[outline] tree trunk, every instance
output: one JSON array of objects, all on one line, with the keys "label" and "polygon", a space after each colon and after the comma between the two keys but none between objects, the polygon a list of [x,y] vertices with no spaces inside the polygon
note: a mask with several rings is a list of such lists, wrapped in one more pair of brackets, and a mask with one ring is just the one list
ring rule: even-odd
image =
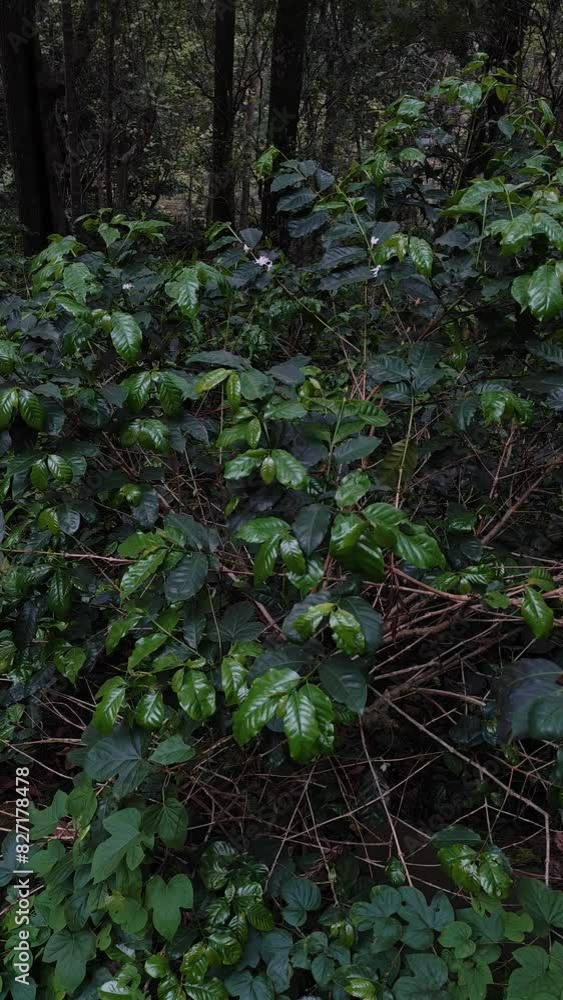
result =
[{"label": "tree trunk", "polygon": [[235,204],[233,166],[233,142],[234,122],[233,85],[236,0],[215,0],[215,52],[212,163],[211,186],[211,221],[234,221]]},{"label": "tree trunk", "polygon": [[65,93],[65,99],[67,126],[67,148],[71,206],[71,219],[73,224],[82,213],[82,194],[81,171],[79,144],[80,139],[79,120],[79,114],[75,81],[75,50],[71,0],[62,0],[62,15],[63,37]]},{"label": "tree trunk", "polygon": [[112,207],[113,203],[113,108],[115,93],[115,37],[117,29],[118,11],[118,3],[114,0],[110,0],[109,4],[110,12],[110,22],[107,42],[106,63],[106,76],[104,124],[104,180],[106,207]]},{"label": "tree trunk", "polygon": [[37,50],[34,39],[37,30],[35,19],[35,0],[2,0],[0,7],[0,57],[2,65],[10,146],[18,201],[19,218],[24,230],[24,250],[26,254],[35,254],[43,247],[54,228],[48,180],[48,168],[41,122],[38,82]]},{"label": "tree trunk", "polygon": [[[268,144],[276,146],[287,159],[295,152],[303,76],[303,69],[309,0],[278,0],[273,38],[268,126]],[[267,232],[271,229],[274,211],[273,201],[268,184],[264,192],[262,211],[263,226]]]},{"label": "tree trunk", "polygon": [[255,153],[256,141],[256,111],[258,100],[258,75],[253,81],[248,90],[245,113],[245,122],[246,128],[244,160],[241,187],[240,210],[240,228],[246,228],[249,224],[250,213],[251,191],[252,166],[256,157]]}]

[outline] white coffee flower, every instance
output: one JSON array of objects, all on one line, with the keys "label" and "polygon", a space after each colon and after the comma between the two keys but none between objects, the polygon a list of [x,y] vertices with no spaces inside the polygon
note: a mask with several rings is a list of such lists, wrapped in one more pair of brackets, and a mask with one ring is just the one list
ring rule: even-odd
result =
[{"label": "white coffee flower", "polygon": [[377,265],[371,269],[371,273],[373,278],[377,277],[381,269],[381,265]]},{"label": "white coffee flower", "polygon": [[131,283],[125,283],[121,286],[124,291],[128,291],[132,289],[133,288],[133,284]]},{"label": "white coffee flower", "polygon": [[261,254],[258,258],[257,256],[255,263],[260,267],[264,267],[268,270],[272,269],[273,264],[272,260],[265,254]]},{"label": "white coffee flower", "polygon": [[372,247],[377,245],[379,242],[379,238],[372,235],[370,242],[370,243]]}]

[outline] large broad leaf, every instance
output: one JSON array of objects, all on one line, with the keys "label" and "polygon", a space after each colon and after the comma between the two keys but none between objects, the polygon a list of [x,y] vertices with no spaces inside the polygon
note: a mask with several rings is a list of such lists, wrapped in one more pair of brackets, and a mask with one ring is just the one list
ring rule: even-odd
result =
[{"label": "large broad leaf", "polygon": [[289,524],[285,521],[279,518],[273,517],[267,517],[263,518],[256,518],[248,522],[236,531],[236,537],[248,543],[261,544],[281,537],[289,532],[290,528]]},{"label": "large broad leaf", "polygon": [[282,912],[285,921],[292,926],[301,927],[306,921],[309,913],[320,908],[321,904],[321,895],[317,884],[309,879],[303,878],[296,878],[292,876],[284,880],[281,886],[281,895],[286,904]]},{"label": "large broad leaf", "polygon": [[527,288],[529,307],[534,316],[541,321],[549,320],[563,309],[563,297],[560,278],[553,263],[542,265],[535,270],[531,276]]},{"label": "large broad leaf", "polygon": [[335,500],[338,506],[342,508],[356,504],[372,486],[369,478],[366,473],[361,470],[356,470],[343,478],[335,494]]},{"label": "large broad leaf", "polygon": [[279,449],[272,449],[271,456],[275,464],[276,478],[281,484],[295,489],[299,489],[303,488],[307,480],[307,471],[300,461],[287,451]]},{"label": "large broad leaf", "polygon": [[534,930],[542,937],[546,936],[550,927],[563,928],[563,893],[547,887],[537,879],[521,879],[518,883],[518,898],[522,908],[534,919]]},{"label": "large broad leaf", "polygon": [[91,742],[84,761],[84,769],[87,775],[95,780],[104,782],[117,776],[117,780],[114,786],[114,794],[128,794],[137,787],[146,775],[149,768],[142,755],[141,739],[139,730],[131,730],[123,725],[108,735]]},{"label": "large broad leaf", "polygon": [[154,927],[165,939],[171,940],[178,929],[181,921],[181,909],[191,909],[193,905],[193,890],[191,880],[184,874],[176,874],[167,885],[159,875],[153,876],[148,883],[145,898],[147,907],[151,910]]},{"label": "large broad leaf", "polygon": [[160,549],[145,558],[139,560],[129,567],[123,575],[121,582],[121,590],[124,596],[128,597],[133,593],[143,584],[150,579],[159,568],[166,556],[166,549]]},{"label": "large broad leaf", "polygon": [[536,638],[546,638],[552,631],[554,620],[554,612],[548,605],[540,593],[532,587],[526,587],[523,600],[521,606],[521,612],[522,616],[531,629]]},{"label": "large broad leaf", "polygon": [[336,701],[345,705],[359,714],[364,710],[367,698],[367,684],[364,674],[355,662],[342,655],[336,655],[326,660],[319,669],[319,677],[322,688]]},{"label": "large broad leaf", "polygon": [[353,614],[339,607],[331,611],[329,622],[336,644],[342,651],[351,655],[357,655],[365,652],[365,639],[363,631],[360,624]]},{"label": "large broad leaf", "polygon": [[27,390],[21,389],[19,392],[19,410],[22,417],[26,424],[33,429],[38,431],[42,429],[45,419],[45,410],[43,405],[33,393]]},{"label": "large broad leaf", "polygon": [[272,668],[255,680],[246,699],[234,714],[233,719],[233,733],[239,745],[244,745],[257,735],[275,714],[280,699],[291,692],[300,683],[300,676],[294,671],[286,668],[278,669]]},{"label": "large broad leaf", "polygon": [[151,806],[144,812],[142,823],[143,830],[150,834],[157,833],[167,847],[178,849],[184,846],[186,839],[188,827],[188,816],[185,808],[175,797],[166,797],[162,803]]},{"label": "large broad leaf", "polygon": [[319,504],[314,504],[301,509],[292,526],[293,532],[306,556],[311,556],[324,540],[331,520],[331,513],[329,508]]},{"label": "large broad leaf", "polygon": [[181,706],[191,719],[201,721],[214,715],[216,704],[216,696],[215,689],[209,679],[201,670],[189,669],[178,693],[178,699]]},{"label": "large broad leaf", "polygon": [[328,698],[318,689],[308,684],[299,689],[292,691],[287,700],[283,718],[284,728],[292,758],[301,763],[305,763],[321,752],[330,750],[332,746],[333,732],[332,720],[333,716],[332,707]]},{"label": "large broad leaf", "polygon": [[201,553],[194,553],[183,558],[177,566],[168,573],[165,582],[165,593],[168,600],[172,603],[189,600],[199,592],[206,581],[209,565],[207,557]]},{"label": "large broad leaf", "polygon": [[558,688],[551,696],[539,698],[530,706],[528,720],[528,732],[531,737],[544,740],[560,740],[563,736],[563,689]]},{"label": "large broad leaf", "polygon": [[365,649],[367,653],[374,653],[380,646],[382,642],[382,617],[366,600],[360,597],[346,597],[340,599],[339,604],[341,609],[349,612],[359,621],[364,635],[365,643]]},{"label": "large broad leaf", "polygon": [[[129,868],[137,867],[143,856],[141,845],[142,837],[140,829],[141,815],[137,809],[127,808],[114,813],[105,820],[103,825],[110,836],[96,847],[92,860],[92,876],[95,884],[106,880],[117,868],[122,859],[128,854]],[[132,865],[133,857],[137,863]]]},{"label": "large broad leaf", "polygon": [[195,756],[195,751],[191,746],[187,745],[179,734],[176,734],[167,738],[155,748],[149,759],[153,763],[165,766],[185,762],[191,759]]},{"label": "large broad leaf", "polygon": [[399,530],[393,548],[396,555],[411,565],[421,569],[431,569],[437,567],[443,568],[445,564],[445,559],[435,539],[423,531],[418,531],[412,534]]},{"label": "large broad leaf", "polygon": [[556,663],[540,658],[523,658],[504,668],[496,684],[498,727],[499,737],[503,742],[532,735],[530,725],[530,715],[533,706],[540,701],[547,705],[554,704],[557,710],[560,689],[557,682],[561,676],[561,669]]},{"label": "large broad leaf", "polygon": [[47,942],[43,954],[44,962],[51,963],[56,962],[55,971],[56,978],[61,988],[69,993],[73,993],[85,978],[87,962],[95,957],[96,951],[96,937],[91,931],[85,930],[74,932],[64,929],[52,935]]},{"label": "large broad leaf", "polygon": [[104,734],[110,733],[124,704],[127,691],[127,683],[122,677],[114,677],[105,682],[97,692],[98,704],[93,716],[92,723],[98,731]]},{"label": "large broad leaf", "polygon": [[416,237],[410,237],[409,242],[409,253],[418,273],[427,277],[431,276],[433,263],[433,250],[426,240]]},{"label": "large broad leaf", "polygon": [[119,312],[115,312],[112,316],[111,340],[118,354],[130,363],[137,361],[141,354],[142,342],[142,332],[136,320],[130,314]]}]

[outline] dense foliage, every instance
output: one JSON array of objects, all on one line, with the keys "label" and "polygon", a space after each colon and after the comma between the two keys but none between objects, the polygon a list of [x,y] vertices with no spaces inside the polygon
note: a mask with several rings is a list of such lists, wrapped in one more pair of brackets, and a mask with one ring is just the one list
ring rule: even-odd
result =
[{"label": "dense foliage", "polygon": [[[3,756],[15,776],[14,816],[32,800],[31,987],[16,982],[9,961],[19,932],[13,905],[2,913],[7,961],[1,997],[157,997],[161,1000],[271,1000],[275,997],[454,998],[561,996],[563,894],[556,890],[563,779],[563,695],[558,627],[561,610],[561,464],[563,261],[563,143],[552,140],[550,107],[522,99],[507,73],[490,74],[480,54],[461,76],[441,81],[424,100],[407,95],[391,106],[368,156],[339,180],[312,160],[284,160],[269,148],[256,166],[269,179],[291,254],[272,247],[260,230],[214,225],[205,260],[177,261],[166,253],[166,224],[104,212],[82,218],[82,236],[58,236],[32,261],[4,257],[0,352],[0,463],[3,518],[0,651]],[[486,175],[464,183],[464,125],[492,93],[510,99]],[[0,877],[11,903],[19,845],[14,832],[6,837]]]}]

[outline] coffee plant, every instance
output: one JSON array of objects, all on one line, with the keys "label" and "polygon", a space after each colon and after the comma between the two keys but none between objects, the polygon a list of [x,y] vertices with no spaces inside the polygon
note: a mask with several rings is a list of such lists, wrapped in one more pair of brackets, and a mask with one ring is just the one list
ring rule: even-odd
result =
[{"label": "coffee plant", "polygon": [[[7,807],[0,882],[7,890],[2,922],[5,963],[0,997],[261,1000],[307,997],[376,1000],[562,997],[561,814],[563,806],[563,667],[559,634],[562,590],[563,230],[563,143],[551,140],[552,113],[544,101],[522,104],[509,74],[484,72],[480,54],[462,76],[444,80],[424,101],[407,96],[390,108],[368,156],[338,181],[314,161],[284,161],[270,148],[256,167],[271,183],[282,225],[292,240],[289,256],[267,243],[259,230],[214,226],[206,261],[168,259],[165,223],[104,213],[82,219],[84,238],[57,237],[33,260],[3,259],[0,355],[1,578],[0,689]],[[465,181],[462,137],[492,93],[511,98],[486,175]],[[16,905],[21,810],[30,809],[32,891],[22,920]],[[16,968],[22,925],[31,958]]]}]

